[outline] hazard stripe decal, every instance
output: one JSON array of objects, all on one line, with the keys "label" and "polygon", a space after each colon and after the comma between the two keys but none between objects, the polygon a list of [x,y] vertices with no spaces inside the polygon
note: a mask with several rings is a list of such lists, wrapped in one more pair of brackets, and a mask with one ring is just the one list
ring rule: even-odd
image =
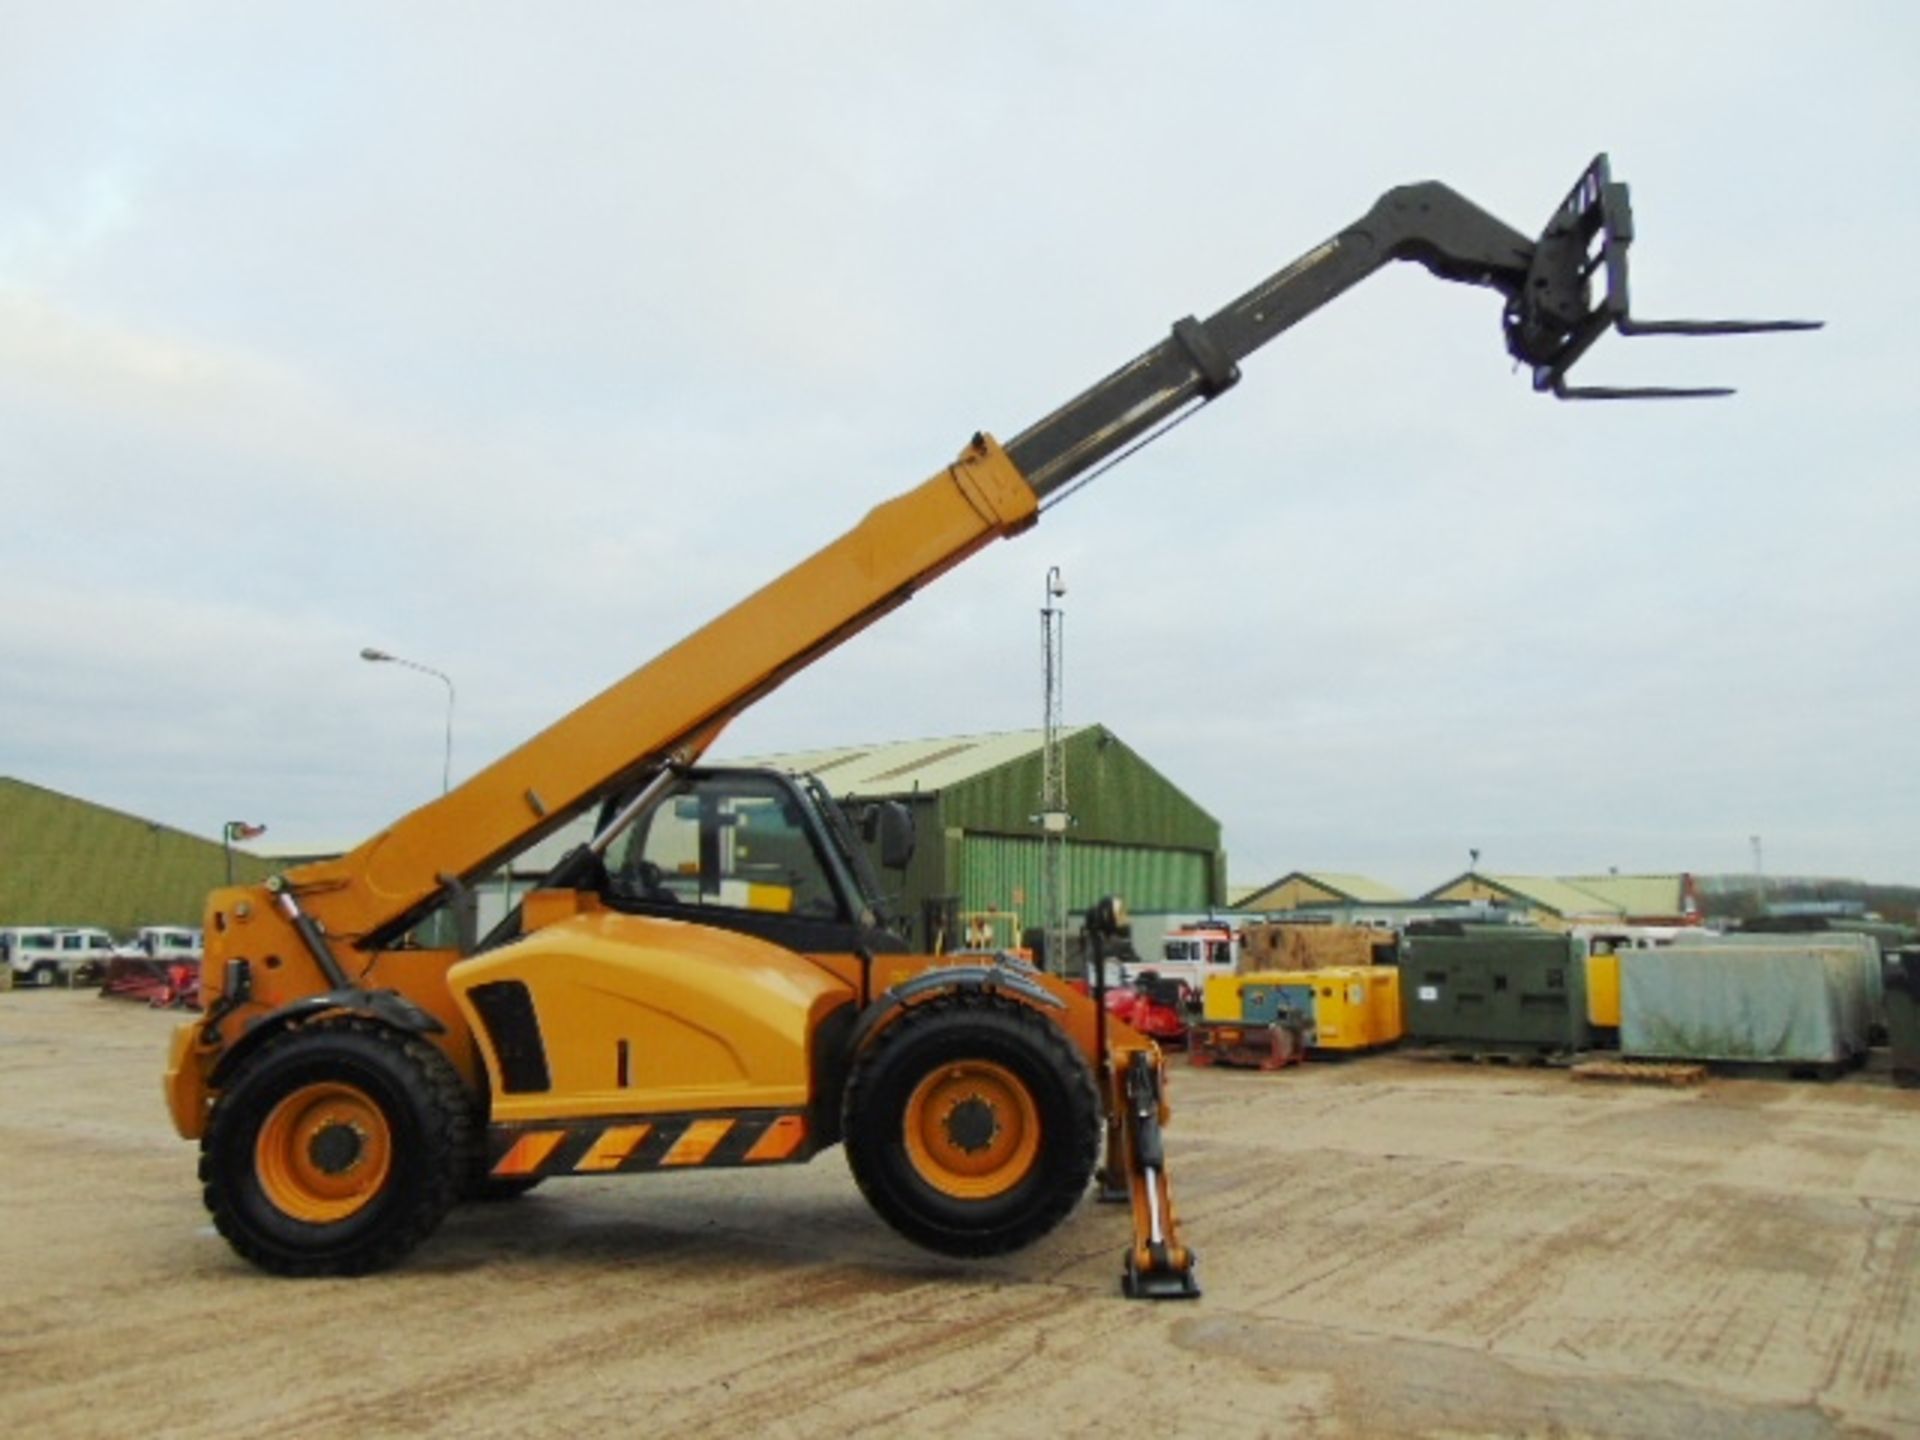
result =
[{"label": "hazard stripe decal", "polygon": [[492,1174],[504,1177],[518,1177],[539,1173],[542,1165],[550,1156],[564,1135],[563,1131],[545,1130],[524,1133],[514,1138],[503,1156],[493,1165]]},{"label": "hazard stripe decal", "polygon": [[723,1115],[629,1116],[588,1121],[489,1126],[489,1172],[500,1178],[526,1178],[576,1174],[608,1174],[667,1169],[715,1168],[801,1162],[811,1156],[806,1118],[802,1112],[756,1111]]},{"label": "hazard stripe decal", "polygon": [[585,1155],[573,1168],[581,1172],[600,1172],[616,1170],[653,1127],[646,1124],[609,1127],[596,1138]]}]

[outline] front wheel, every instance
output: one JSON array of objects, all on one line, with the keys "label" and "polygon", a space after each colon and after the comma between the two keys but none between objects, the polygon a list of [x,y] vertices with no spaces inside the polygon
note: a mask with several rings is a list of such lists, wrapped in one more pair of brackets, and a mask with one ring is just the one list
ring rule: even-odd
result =
[{"label": "front wheel", "polygon": [[237,1252],[265,1270],[288,1275],[360,1274],[395,1264],[436,1228],[456,1198],[474,1146],[470,1102],[451,1064],[429,1043],[367,1021],[348,1019],[290,1031],[268,1042],[219,1098],[203,1141],[200,1169],[204,1198],[217,1228]]},{"label": "front wheel", "polygon": [[1041,1013],[1016,1001],[961,991],[915,1007],[886,1029],[857,1061],[844,1098],[843,1132],[850,1165],[864,1194],[882,1218],[910,1240],[942,1253],[973,1258],[1020,1249],[1054,1228],[1084,1195],[1098,1158],[1099,1103],[1090,1070],[1066,1036]]}]

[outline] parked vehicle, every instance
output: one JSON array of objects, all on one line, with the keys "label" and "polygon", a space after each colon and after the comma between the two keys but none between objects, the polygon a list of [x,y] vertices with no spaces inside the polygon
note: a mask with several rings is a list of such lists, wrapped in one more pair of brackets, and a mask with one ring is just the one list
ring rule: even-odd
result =
[{"label": "parked vehicle", "polygon": [[39,926],[0,929],[0,949],[16,986],[50,987],[58,983],[70,983],[86,966],[106,963],[116,952],[114,943],[106,931],[89,927],[63,927]]},{"label": "parked vehicle", "polygon": [[120,953],[131,958],[145,958],[163,961],[199,961],[202,956],[202,931],[176,926],[149,926],[140,928]]},{"label": "parked vehicle", "polygon": [[1190,992],[1191,1002],[1196,1007],[1210,977],[1235,973],[1239,937],[1226,923],[1212,922],[1181,927],[1165,937],[1159,961],[1141,963],[1129,969],[1124,982],[1132,986],[1152,977],[1179,983]]}]

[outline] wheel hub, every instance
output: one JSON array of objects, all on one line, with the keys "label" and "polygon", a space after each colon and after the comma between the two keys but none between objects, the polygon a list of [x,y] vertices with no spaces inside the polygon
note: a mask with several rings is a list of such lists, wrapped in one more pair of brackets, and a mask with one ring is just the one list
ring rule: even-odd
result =
[{"label": "wheel hub", "polygon": [[982,1097],[975,1095],[963,1099],[950,1110],[944,1122],[949,1141],[960,1150],[972,1154],[988,1149],[999,1132],[1000,1126],[993,1107]]},{"label": "wheel hub", "polygon": [[1012,1191],[1028,1176],[1040,1153],[1041,1127],[1038,1105],[1026,1082],[1012,1069],[995,1061],[967,1058],[946,1063],[929,1071],[908,1097],[903,1118],[903,1139],[909,1161],[923,1181],[944,1195],[959,1200],[988,1200]]},{"label": "wheel hub", "polygon": [[309,1145],[309,1159],[316,1169],[330,1176],[342,1175],[359,1163],[366,1151],[366,1137],[358,1127],[350,1123],[334,1121],[326,1124],[315,1133]]},{"label": "wheel hub", "polygon": [[394,1165],[394,1138],[385,1111],[367,1091],[344,1081],[322,1080],[297,1087],[280,1099],[262,1121],[254,1142],[255,1175],[267,1201],[290,1218],[312,1224],[331,1224],[358,1214],[382,1192]]}]

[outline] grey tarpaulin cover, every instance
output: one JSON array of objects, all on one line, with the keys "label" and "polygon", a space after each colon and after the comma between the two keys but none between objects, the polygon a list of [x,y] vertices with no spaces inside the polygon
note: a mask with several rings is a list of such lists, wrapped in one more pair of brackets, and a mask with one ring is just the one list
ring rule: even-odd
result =
[{"label": "grey tarpaulin cover", "polygon": [[1884,983],[1880,943],[1872,934],[1837,930],[1790,933],[1756,933],[1742,932],[1731,938],[1739,943],[1842,950],[1856,957],[1864,978],[1870,1023],[1877,1027],[1885,1026]]},{"label": "grey tarpaulin cover", "polygon": [[1621,1053],[1651,1058],[1838,1064],[1863,1053],[1867,1045],[1868,1003],[1864,971],[1855,952],[1804,942],[1789,946],[1770,936],[1764,944],[1748,944],[1745,937],[1621,953]]}]

